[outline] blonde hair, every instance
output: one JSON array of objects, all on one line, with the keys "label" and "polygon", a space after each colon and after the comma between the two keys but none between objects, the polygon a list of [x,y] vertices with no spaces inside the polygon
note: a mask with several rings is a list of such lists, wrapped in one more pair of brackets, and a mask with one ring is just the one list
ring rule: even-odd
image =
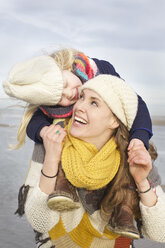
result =
[{"label": "blonde hair", "polygon": [[[64,48],[55,51],[51,54],[48,55],[50,56],[54,59],[61,70],[61,71],[65,70],[69,70],[72,71],[72,65],[74,61],[75,57],[80,51],[77,50],[72,48]],[[40,106],[36,105],[29,104],[26,108],[25,106],[25,112],[18,128],[17,137],[17,144],[15,145],[10,145],[10,148],[14,149],[18,149],[25,143],[26,135],[26,129],[28,124],[34,113],[37,109]]]}]

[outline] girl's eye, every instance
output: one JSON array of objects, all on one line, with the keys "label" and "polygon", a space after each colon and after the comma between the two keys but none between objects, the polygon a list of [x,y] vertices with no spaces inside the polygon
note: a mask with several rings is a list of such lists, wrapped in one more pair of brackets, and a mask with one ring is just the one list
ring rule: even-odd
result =
[{"label": "girl's eye", "polygon": [[83,98],[83,94],[80,94],[79,97],[79,99]]},{"label": "girl's eye", "polygon": [[96,101],[92,101],[91,104],[97,107],[98,107],[98,105]]},{"label": "girl's eye", "polygon": [[67,88],[67,84],[68,84],[66,80],[65,79],[63,86],[63,88]]}]

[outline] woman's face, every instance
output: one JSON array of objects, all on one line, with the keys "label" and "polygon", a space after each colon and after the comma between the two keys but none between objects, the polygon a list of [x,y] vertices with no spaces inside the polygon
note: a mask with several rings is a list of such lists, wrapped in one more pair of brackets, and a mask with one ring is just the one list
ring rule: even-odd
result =
[{"label": "woman's face", "polygon": [[61,73],[63,74],[64,84],[62,95],[61,99],[58,104],[62,106],[69,106],[73,104],[77,101],[79,96],[79,92],[78,90],[81,85],[82,87],[82,83],[80,79],[75,75],[71,72],[67,70],[65,70]]},{"label": "woman's face", "polygon": [[117,121],[115,117],[107,105],[102,99],[99,95],[92,90],[88,89],[84,89],[81,94],[79,99],[74,106],[73,110],[72,121],[70,131],[70,133],[72,136],[93,144],[97,146],[99,150],[109,139],[112,136],[115,129],[118,125]]}]

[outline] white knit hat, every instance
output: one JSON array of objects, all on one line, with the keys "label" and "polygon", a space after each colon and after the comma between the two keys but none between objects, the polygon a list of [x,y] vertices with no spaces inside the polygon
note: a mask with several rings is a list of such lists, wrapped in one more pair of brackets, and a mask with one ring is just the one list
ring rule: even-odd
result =
[{"label": "white knit hat", "polygon": [[102,74],[90,80],[84,84],[81,88],[81,90],[86,89],[90,89],[96,92],[105,102],[109,107],[111,110],[126,127],[127,127],[129,131],[131,128],[137,113],[138,103],[138,99],[137,95],[131,87],[124,81],[120,78],[115,76]]},{"label": "white knit hat", "polygon": [[33,58],[24,62],[19,63],[14,66],[10,72],[7,80],[3,83],[3,87],[7,95],[27,102],[31,104],[44,105],[56,105],[60,100],[62,95],[63,87],[63,80],[62,73],[60,69],[53,58],[49,56],[40,56]]}]

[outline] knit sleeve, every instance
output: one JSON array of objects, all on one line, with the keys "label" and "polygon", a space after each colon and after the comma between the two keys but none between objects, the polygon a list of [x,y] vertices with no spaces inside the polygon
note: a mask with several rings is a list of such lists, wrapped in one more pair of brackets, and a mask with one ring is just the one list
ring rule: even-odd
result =
[{"label": "knit sleeve", "polygon": [[45,126],[49,126],[52,122],[53,121],[49,118],[38,108],[34,114],[33,115],[28,125],[26,130],[27,136],[35,142],[38,143],[43,143],[41,136],[40,138],[40,133],[41,129]]},{"label": "knit sleeve", "polygon": [[40,190],[39,186],[37,186],[30,190],[25,206],[25,211],[26,217],[28,221],[31,225],[33,229],[41,233],[45,233],[52,229],[59,221],[59,213],[48,208],[47,203],[47,201],[48,195],[47,195],[43,192]]},{"label": "knit sleeve", "polygon": [[134,139],[135,138],[139,139],[143,142],[147,149],[149,148],[149,140],[152,136],[152,124],[149,112],[146,104],[140,96],[138,96],[138,109],[137,114],[131,129],[130,132],[130,140]]},{"label": "knit sleeve", "polygon": [[109,62],[104,60],[100,60],[96,58],[92,58],[92,59],[96,64],[99,71],[99,74],[108,74],[116,76],[120,78],[120,76],[116,71],[113,65]]},{"label": "knit sleeve", "polygon": [[[25,204],[25,214],[29,223],[30,223],[33,229],[41,233],[45,233],[49,231],[59,220],[59,215],[60,214],[55,211],[50,210],[47,205],[47,201],[48,195],[41,191],[41,190],[38,185],[39,185],[41,173],[42,164],[41,161],[36,161],[36,157],[33,155],[28,171],[28,173],[26,177],[25,184],[29,186],[29,190],[27,196],[27,198]],[[41,147],[43,145],[35,145],[35,155],[38,152],[40,160],[42,160],[43,154],[41,154],[41,150],[37,150],[36,146],[37,147]]]},{"label": "knit sleeve", "polygon": [[165,242],[165,194],[162,189],[161,186],[157,186],[156,189],[156,193],[158,197],[158,199],[156,205],[152,207],[148,207],[144,206],[140,201],[140,206],[142,217],[142,232],[145,237],[154,241],[159,242]]}]

